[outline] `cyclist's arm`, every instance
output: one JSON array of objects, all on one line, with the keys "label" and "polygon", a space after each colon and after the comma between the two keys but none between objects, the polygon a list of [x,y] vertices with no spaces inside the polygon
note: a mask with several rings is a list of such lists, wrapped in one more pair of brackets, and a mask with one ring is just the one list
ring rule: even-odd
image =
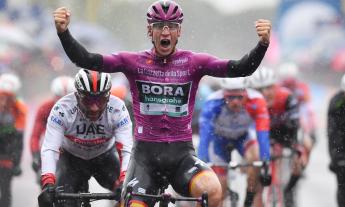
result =
[{"label": "cyclist's arm", "polygon": [[116,146],[119,156],[121,165],[120,176],[124,176],[124,175],[127,170],[130,158],[133,142],[132,127],[132,123],[128,112],[123,102],[123,105],[120,110],[121,110],[121,114],[120,115],[117,119],[116,124],[115,134],[116,142]]},{"label": "cyclist's arm", "polygon": [[[63,118],[59,115],[59,111],[62,110],[61,107],[53,107],[47,121],[47,126],[44,139],[42,145],[41,149],[42,171],[42,178],[41,176],[42,187],[49,183],[51,184],[55,184],[55,179],[56,167],[59,156],[60,149],[64,135],[64,131],[65,125]],[[52,183],[53,181],[54,179],[54,183]]]},{"label": "cyclist's arm", "polygon": [[63,47],[69,59],[79,67],[101,71],[103,67],[103,58],[101,54],[93,53],[88,52],[77,40],[73,38],[68,29],[64,32],[58,34],[59,37]]},{"label": "cyclist's arm", "polygon": [[209,155],[208,151],[209,149],[209,145],[211,141],[214,137],[214,127],[213,122],[214,118],[218,115],[220,111],[220,107],[222,103],[222,99],[217,99],[219,100],[210,100],[204,103],[199,119],[199,132],[200,140],[198,148],[198,157],[205,162],[209,162]]},{"label": "cyclist's arm", "polygon": [[197,56],[196,63],[197,67],[204,66],[201,67],[202,75],[208,75],[216,77],[243,77],[251,75],[259,66],[261,62],[265,55],[268,46],[262,45],[258,42],[257,46],[239,60],[223,60],[209,55],[203,54]]},{"label": "cyclist's arm", "polygon": [[332,161],[336,161],[339,157],[345,157],[345,145],[344,147],[345,131],[344,133],[345,127],[343,126],[344,120],[343,122],[344,117],[345,107],[345,99],[341,96],[343,96],[343,94],[339,94],[331,99],[329,106],[327,121],[328,144],[329,152]]},{"label": "cyclist's arm", "polygon": [[259,146],[260,154],[260,159],[266,161],[270,159],[270,150],[269,129],[270,123],[269,115],[266,102],[264,98],[257,98],[253,99],[253,104],[256,106],[251,108],[255,109],[253,111],[249,110],[249,111],[251,115],[254,119],[255,121],[255,125],[257,134],[257,138]]},{"label": "cyclist's arm", "polygon": [[47,121],[47,117],[49,117],[45,114],[49,113],[46,108],[40,107],[37,112],[36,115],[32,132],[30,139],[30,146],[31,152],[32,154],[36,153],[40,151],[40,140],[42,136],[45,131],[45,129]]},{"label": "cyclist's arm", "polygon": [[260,43],[258,43],[255,48],[251,50],[248,54],[244,55],[240,60],[235,60],[229,61],[228,66],[228,77],[243,77],[251,75],[259,66],[264,57],[268,47],[268,45],[264,45]]}]

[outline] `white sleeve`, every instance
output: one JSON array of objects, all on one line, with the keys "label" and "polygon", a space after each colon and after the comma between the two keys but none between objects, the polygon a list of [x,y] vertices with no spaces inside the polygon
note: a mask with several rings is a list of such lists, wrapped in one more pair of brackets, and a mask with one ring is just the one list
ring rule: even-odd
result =
[{"label": "white sleeve", "polygon": [[115,135],[116,147],[120,157],[121,167],[121,172],[126,171],[129,163],[132,147],[133,143],[132,124],[129,114],[124,104],[123,106],[120,114],[117,118],[116,122]]},{"label": "white sleeve", "polygon": [[42,175],[49,173],[55,174],[56,170],[56,165],[59,158],[60,149],[64,135],[65,128],[64,125],[65,125],[62,113],[63,114],[61,107],[55,107],[58,105],[55,105],[52,109],[48,118],[47,123],[45,135],[41,149],[42,171]]}]

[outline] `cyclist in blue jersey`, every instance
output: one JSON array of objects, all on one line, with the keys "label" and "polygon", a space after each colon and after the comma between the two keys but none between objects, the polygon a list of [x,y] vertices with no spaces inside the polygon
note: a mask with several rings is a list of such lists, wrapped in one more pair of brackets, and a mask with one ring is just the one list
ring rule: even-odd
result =
[{"label": "cyclist in blue jersey", "polygon": [[[236,149],[244,159],[249,163],[260,160],[269,161],[270,155],[269,130],[269,114],[266,102],[263,96],[258,91],[251,89],[245,89],[245,78],[229,79],[220,80],[222,89],[211,94],[203,106],[199,120],[200,132],[200,141],[198,149],[198,157],[204,161],[212,163],[213,169],[217,174],[222,185],[224,200],[227,194],[228,184],[227,168],[223,167],[231,160],[231,153],[233,149]],[[246,197],[244,203],[244,207],[259,206],[263,205],[261,197],[262,193],[262,188],[259,182],[259,168],[247,168],[247,188]]]},{"label": "cyclist in blue jersey", "polygon": [[[71,13],[66,7],[57,8],[54,13],[55,24],[59,38],[66,53],[73,63],[81,67],[104,72],[122,72],[128,79],[133,99],[133,109],[135,121],[135,141],[132,157],[124,185],[132,185],[134,192],[156,193],[159,186],[155,182],[156,172],[165,175],[175,190],[182,195],[197,197],[207,190],[209,196],[210,206],[218,206],[221,200],[221,186],[214,172],[196,157],[192,141],[192,130],[191,123],[196,93],[199,81],[205,75],[220,77],[232,77],[247,76],[254,72],[261,62],[269,45],[271,25],[269,20],[260,19],[256,21],[256,31],[259,37],[259,41],[255,48],[240,60],[225,60],[203,53],[196,53],[189,51],[176,49],[176,45],[181,34],[181,25],[184,17],[181,7],[172,0],[160,0],[150,5],[147,14],[147,31],[153,45],[152,49],[139,52],[122,52],[106,55],[88,52],[70,33],[68,29]],[[130,203],[134,206],[140,206],[151,205],[151,201],[146,199],[134,197]]]}]

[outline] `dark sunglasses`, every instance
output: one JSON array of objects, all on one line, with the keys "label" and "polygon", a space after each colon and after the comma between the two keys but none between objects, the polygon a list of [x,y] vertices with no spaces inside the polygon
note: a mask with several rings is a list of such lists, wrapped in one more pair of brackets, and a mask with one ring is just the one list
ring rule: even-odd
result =
[{"label": "dark sunglasses", "polygon": [[79,98],[83,105],[88,106],[93,106],[91,105],[95,104],[99,107],[101,107],[105,105],[108,102],[109,98],[109,93],[108,95],[96,96],[89,96],[81,94],[78,94]]},{"label": "dark sunglasses", "polygon": [[170,29],[168,30],[175,30],[179,28],[180,24],[175,22],[156,22],[151,24],[153,29],[163,30],[166,27]]}]

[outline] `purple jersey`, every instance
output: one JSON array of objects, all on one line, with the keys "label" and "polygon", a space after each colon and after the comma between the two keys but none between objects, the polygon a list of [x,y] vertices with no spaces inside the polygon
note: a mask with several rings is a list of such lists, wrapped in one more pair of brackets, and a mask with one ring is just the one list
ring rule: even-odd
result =
[{"label": "purple jersey", "polygon": [[129,81],[132,93],[134,115],[136,123],[135,132],[136,139],[145,141],[160,142],[191,141],[192,137],[191,123],[195,100],[196,93],[200,79],[205,75],[220,77],[226,77],[228,73],[228,66],[229,60],[222,60],[207,54],[195,53],[189,51],[177,50],[174,54],[165,59],[160,58],[154,55],[151,51],[147,51],[135,53],[123,52],[107,56],[103,56],[103,72],[123,72]]},{"label": "purple jersey", "polygon": [[67,55],[73,63],[80,67],[103,72],[123,72],[129,80],[133,99],[135,121],[135,139],[153,142],[164,142],[191,141],[192,137],[191,121],[197,87],[200,80],[204,75],[208,75],[218,77],[242,77],[250,75],[257,69],[265,55],[268,46],[258,43],[256,47],[239,60],[222,60],[207,54],[194,53],[189,51],[177,50],[172,54],[165,58],[159,58],[152,51],[154,50],[134,53],[124,52],[107,56],[95,53],[90,53],[74,39],[68,30],[58,34],[63,47]]}]

